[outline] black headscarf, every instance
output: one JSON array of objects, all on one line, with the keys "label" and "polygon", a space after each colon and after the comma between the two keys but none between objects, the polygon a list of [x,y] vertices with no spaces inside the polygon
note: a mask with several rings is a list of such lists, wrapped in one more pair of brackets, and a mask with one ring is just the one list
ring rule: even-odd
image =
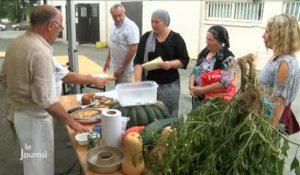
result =
[{"label": "black headscarf", "polygon": [[[222,69],[222,61],[228,57],[230,56],[234,57],[234,55],[228,48],[230,47],[229,40],[229,36],[227,30],[223,27],[219,25],[214,25],[208,29],[208,32],[212,33],[214,38],[219,41],[222,45],[218,52],[216,54],[216,58],[217,58],[216,62],[214,66],[214,69]],[[206,46],[199,54],[198,57],[197,64],[201,64],[201,63],[206,57],[209,52],[209,50]]]},{"label": "black headscarf", "polygon": [[223,27],[219,25],[215,25],[211,27],[208,30],[208,32],[212,33],[215,39],[219,41],[219,42],[223,44],[224,42],[224,46],[227,48],[231,47],[230,46],[229,41],[229,36],[227,30]]}]

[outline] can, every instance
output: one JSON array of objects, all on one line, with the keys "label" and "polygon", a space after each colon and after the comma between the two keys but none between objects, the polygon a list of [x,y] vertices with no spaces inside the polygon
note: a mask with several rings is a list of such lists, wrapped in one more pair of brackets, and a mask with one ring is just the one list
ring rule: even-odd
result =
[{"label": "can", "polygon": [[91,149],[97,147],[98,143],[98,134],[95,132],[90,132],[88,135],[88,149]]},{"label": "can", "polygon": [[102,133],[102,126],[100,125],[94,125],[93,130],[93,132],[99,133],[101,139]]}]

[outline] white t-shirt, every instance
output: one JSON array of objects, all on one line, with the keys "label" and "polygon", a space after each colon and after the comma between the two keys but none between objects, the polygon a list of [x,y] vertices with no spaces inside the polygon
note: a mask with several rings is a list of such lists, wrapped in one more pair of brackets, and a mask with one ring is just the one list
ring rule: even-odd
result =
[{"label": "white t-shirt", "polygon": [[[111,27],[110,36],[110,49],[112,64],[111,63],[112,71],[115,72],[123,62],[128,52],[129,48],[130,45],[139,43],[139,30],[137,26],[133,21],[126,17],[125,17],[124,21],[120,26],[116,26],[114,23]],[[125,70],[124,73],[125,75],[133,72],[134,70],[133,64],[133,60],[132,60]]]},{"label": "white t-shirt", "polygon": [[68,69],[63,66],[54,58],[53,57],[53,61],[55,69],[55,84],[57,97],[60,97],[62,92],[62,79],[69,73]]}]

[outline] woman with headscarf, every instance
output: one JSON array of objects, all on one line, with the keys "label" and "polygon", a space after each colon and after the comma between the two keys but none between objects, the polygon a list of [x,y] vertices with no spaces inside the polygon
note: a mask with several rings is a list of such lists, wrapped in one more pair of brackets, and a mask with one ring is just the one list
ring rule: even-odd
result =
[{"label": "woman with headscarf", "polygon": [[260,76],[260,82],[269,99],[274,103],[274,113],[270,121],[271,125],[275,127],[279,126],[283,128],[287,134],[292,134],[300,130],[299,125],[291,109],[291,104],[295,99],[300,86],[300,70],[298,61],[299,57],[297,57],[295,53],[300,50],[300,27],[295,17],[285,14],[281,14],[272,17],[268,22],[263,37],[266,47],[273,50],[273,55],[261,71]]},{"label": "woman with headscarf", "polygon": [[[153,30],[145,33],[141,38],[138,48],[136,56],[134,60],[135,70],[135,81],[150,80],[155,81],[159,86],[157,92],[157,98],[165,104],[171,113],[172,117],[178,117],[178,111],[180,91],[180,79],[178,69],[182,68],[186,69],[189,61],[189,57],[187,51],[186,45],[182,37],[177,33],[168,28],[170,21],[170,16],[166,10],[157,10],[152,13],[151,24]],[[150,61],[158,57],[161,57],[163,61],[161,64],[159,69],[147,71],[142,69],[142,64]]]},{"label": "woman with headscarf", "polygon": [[[210,94],[217,94],[229,88],[235,92],[235,87],[231,87],[234,77],[234,66],[235,62],[233,53],[229,49],[230,45],[229,42],[229,38],[227,30],[223,26],[216,25],[209,28],[206,37],[206,42],[207,46],[199,53],[197,61],[190,76],[189,85],[190,94],[192,95],[192,107],[193,109],[200,105],[200,102],[206,98]],[[204,81],[207,74],[220,69],[220,77],[217,81],[209,83]]]}]

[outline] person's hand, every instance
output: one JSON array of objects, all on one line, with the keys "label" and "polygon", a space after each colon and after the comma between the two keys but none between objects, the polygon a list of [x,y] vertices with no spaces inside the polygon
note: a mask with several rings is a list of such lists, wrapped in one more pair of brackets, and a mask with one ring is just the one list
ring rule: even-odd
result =
[{"label": "person's hand", "polygon": [[78,122],[73,119],[69,119],[67,123],[70,128],[77,132],[90,132],[90,130],[82,125]]},{"label": "person's hand", "polygon": [[165,61],[161,63],[161,68],[165,70],[169,70],[171,68],[171,64],[170,61]]},{"label": "person's hand", "polygon": [[114,77],[118,78],[119,77],[124,73],[124,68],[120,66],[114,73]]},{"label": "person's hand", "polygon": [[194,97],[196,97],[194,94],[194,86],[190,86],[189,89],[190,95]]},{"label": "person's hand", "polygon": [[197,86],[198,87],[191,87],[190,90],[190,94],[195,97],[196,97],[202,94],[201,87]]},{"label": "person's hand", "polygon": [[106,87],[104,86],[108,83],[107,79],[103,78],[94,78],[94,81],[93,86],[94,84],[97,88],[101,88]]},{"label": "person's hand", "polygon": [[103,68],[103,71],[106,72],[108,68],[109,70],[110,67],[110,62],[108,62],[106,61]]}]

